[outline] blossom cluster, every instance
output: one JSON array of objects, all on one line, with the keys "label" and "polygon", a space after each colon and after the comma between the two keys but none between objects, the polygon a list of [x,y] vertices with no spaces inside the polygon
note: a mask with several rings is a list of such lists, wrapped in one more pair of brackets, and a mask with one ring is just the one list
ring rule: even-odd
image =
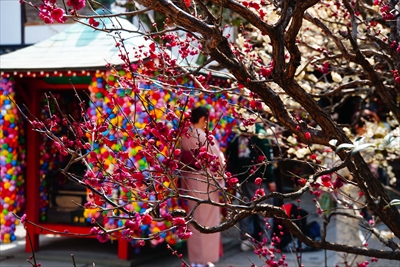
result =
[{"label": "blossom cluster", "polygon": [[[39,17],[47,24],[52,24],[55,22],[62,23],[66,23],[67,19],[65,10],[57,5],[57,0],[42,0],[43,3],[38,6],[33,6],[39,10]],[[66,4],[70,7],[72,7],[71,14],[72,14],[76,11],[80,10],[85,7],[86,3],[85,0],[68,0]],[[96,22],[92,17],[91,25],[98,26],[98,22]],[[22,3],[25,1],[21,0],[20,2]],[[33,5],[31,2],[27,4]]]}]

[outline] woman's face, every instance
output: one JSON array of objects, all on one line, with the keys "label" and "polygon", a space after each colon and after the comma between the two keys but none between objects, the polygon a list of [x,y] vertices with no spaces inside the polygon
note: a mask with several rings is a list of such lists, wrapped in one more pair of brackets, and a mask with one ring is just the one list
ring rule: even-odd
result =
[{"label": "woman's face", "polygon": [[200,118],[198,124],[199,128],[204,129],[207,127],[207,123],[208,119],[206,116],[204,116]]}]

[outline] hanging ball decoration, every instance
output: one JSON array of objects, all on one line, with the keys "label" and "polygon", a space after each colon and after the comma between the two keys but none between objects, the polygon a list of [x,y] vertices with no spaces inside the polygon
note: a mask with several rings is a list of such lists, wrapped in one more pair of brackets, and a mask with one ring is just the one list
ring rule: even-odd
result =
[{"label": "hanging ball decoration", "polygon": [[14,80],[0,76],[0,128],[5,130],[0,131],[0,186],[1,190],[0,195],[0,238],[5,243],[9,243],[16,240],[15,231],[17,222],[13,214],[19,214],[24,207],[25,202],[24,193],[24,184],[23,171],[25,167],[25,139],[18,137],[24,135],[23,128],[23,122],[19,112],[15,104],[15,99]]},{"label": "hanging ball decoration", "polygon": [[[177,126],[176,117],[172,120],[166,118],[167,112],[173,112],[179,119],[183,112],[200,105],[204,106],[210,110],[210,127],[224,149],[229,140],[235,120],[229,115],[238,99],[225,92],[221,93],[217,92],[211,95],[194,93],[198,85],[189,77],[178,77],[175,81],[175,85],[180,85],[186,93],[174,90],[143,78],[136,77],[134,87],[126,81],[132,80],[132,74],[121,70],[117,73],[109,71],[106,75],[96,74],[89,87],[91,100],[87,113],[91,120],[99,124],[103,123],[105,117],[110,122],[106,131],[102,132],[103,138],[99,140],[92,140],[88,137],[94,148],[90,156],[98,159],[91,162],[100,162],[105,163],[106,172],[112,172],[116,163],[116,157],[111,153],[126,152],[125,165],[142,171],[145,180],[150,173],[148,169],[152,167],[148,160],[156,160],[162,163],[168,156],[168,149],[157,144],[160,148],[154,159],[150,159],[142,153],[142,146],[136,142],[134,137],[144,133],[146,127],[154,122],[164,123],[170,130]],[[141,214],[147,210],[147,201],[137,201],[131,191],[123,187],[118,189],[116,193],[110,193],[115,199],[119,199],[119,204],[123,206],[128,210]],[[171,227],[171,222],[153,222],[149,225],[141,225],[141,234],[157,233]],[[175,209],[187,209],[187,202],[176,199],[169,199],[166,206],[160,207],[160,214],[166,214]],[[155,245],[165,242],[175,245],[182,241],[176,235],[174,231],[166,231],[157,239],[150,240]],[[102,214],[105,226],[109,229],[124,226],[124,219],[107,220],[107,214]],[[225,79],[216,77],[209,80],[212,85],[224,87],[231,86]],[[84,216],[91,219],[95,214],[86,208]],[[153,73],[154,77],[159,77],[157,73]],[[167,188],[170,184],[163,183]],[[157,194],[149,196],[156,198]],[[187,107],[181,104],[188,103]],[[147,140],[151,136],[146,135]]]}]

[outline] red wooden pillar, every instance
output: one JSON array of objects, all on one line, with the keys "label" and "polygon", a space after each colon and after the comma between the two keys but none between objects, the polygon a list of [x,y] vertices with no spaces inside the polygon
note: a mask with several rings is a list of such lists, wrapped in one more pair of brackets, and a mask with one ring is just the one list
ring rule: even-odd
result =
[{"label": "red wooden pillar", "polygon": [[[35,224],[39,223],[39,185],[40,181],[39,172],[39,143],[40,141],[38,132],[33,131],[31,125],[28,125],[26,134],[27,138],[26,143],[27,150],[26,165],[26,211],[27,219]],[[26,237],[26,244],[25,248],[26,252],[37,251],[39,248],[39,235],[35,233],[35,226],[26,223],[27,236]],[[40,107],[38,92],[35,88],[29,88],[30,103],[26,103],[30,111],[34,116],[38,116]],[[30,242],[29,240],[28,233],[30,237]]]},{"label": "red wooden pillar", "polygon": [[130,244],[127,240],[120,238],[118,241],[118,258],[125,260],[128,260],[131,256],[131,252],[130,254],[131,249],[130,248]]}]

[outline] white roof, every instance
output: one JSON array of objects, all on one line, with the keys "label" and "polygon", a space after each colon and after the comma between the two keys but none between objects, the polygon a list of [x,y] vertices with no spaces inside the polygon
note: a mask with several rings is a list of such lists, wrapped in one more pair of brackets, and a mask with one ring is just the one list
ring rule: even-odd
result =
[{"label": "white roof", "polygon": [[[108,63],[118,65],[124,63],[118,55],[120,52],[113,37],[116,37],[118,32],[123,36],[126,49],[129,53],[131,63],[139,59],[133,57],[134,53],[133,47],[138,47],[144,45],[143,51],[148,51],[149,41],[145,40],[136,27],[127,20],[122,18],[103,18],[99,28],[105,28],[124,29],[129,31],[114,31],[109,33],[93,29],[80,23],[76,23],[64,31],[57,34],[46,40],[40,42],[28,47],[0,56],[0,70],[5,71],[30,71],[41,70],[86,69],[103,68]],[[144,54],[139,57],[144,58]]]}]

